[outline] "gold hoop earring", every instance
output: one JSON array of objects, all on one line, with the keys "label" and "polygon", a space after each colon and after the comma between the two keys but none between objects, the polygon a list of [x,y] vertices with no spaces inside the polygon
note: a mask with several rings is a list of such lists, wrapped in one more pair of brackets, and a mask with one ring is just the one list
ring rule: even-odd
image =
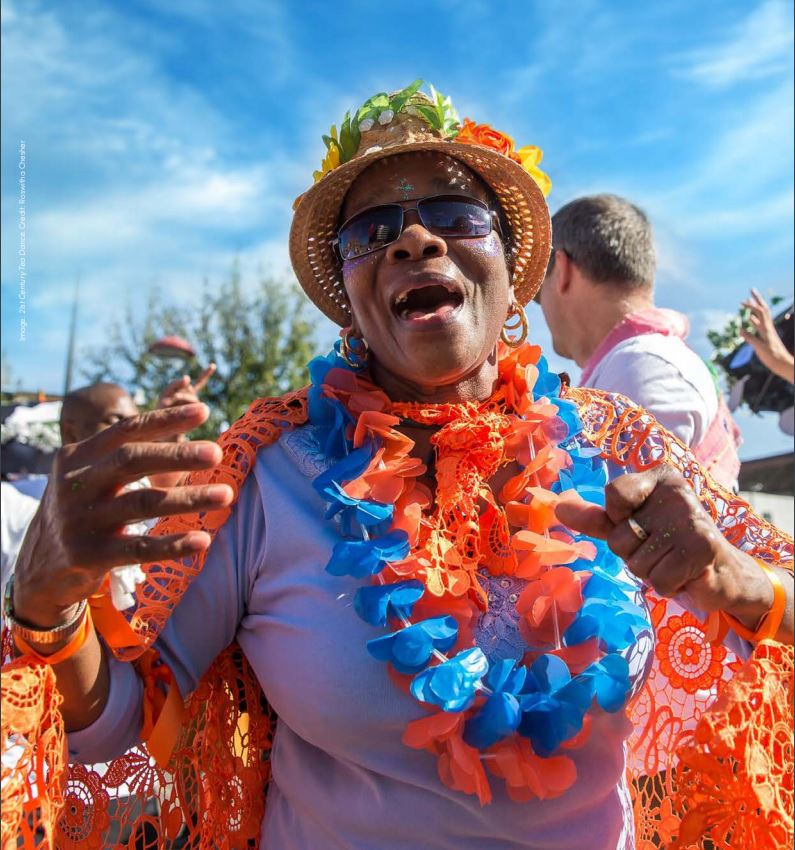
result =
[{"label": "gold hoop earring", "polygon": [[[510,347],[515,348],[523,344],[527,338],[529,330],[529,325],[527,317],[524,310],[515,300],[511,305],[500,335],[501,340]],[[511,336],[518,331],[520,331],[519,336]]]},{"label": "gold hoop earring", "polygon": [[347,327],[340,333],[339,355],[352,369],[363,369],[367,364],[369,346],[362,337],[354,336],[352,327]]}]

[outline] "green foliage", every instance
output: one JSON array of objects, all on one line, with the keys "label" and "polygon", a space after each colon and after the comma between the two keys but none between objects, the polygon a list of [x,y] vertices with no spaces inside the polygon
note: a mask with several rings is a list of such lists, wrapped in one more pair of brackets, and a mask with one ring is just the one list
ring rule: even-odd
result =
[{"label": "green foliage", "polygon": [[[279,395],[308,383],[306,364],[317,353],[308,301],[293,281],[264,276],[253,291],[244,291],[237,263],[228,279],[217,288],[206,283],[194,307],[189,308],[167,303],[157,294],[151,295],[144,311],[128,306],[123,319],[111,328],[109,345],[87,353],[88,367],[82,371],[89,381],[110,380],[142,393],[145,398],[143,407],[153,408],[161,391],[172,381],[187,373],[195,380],[210,361],[217,363],[217,370],[201,394],[212,412],[208,421],[192,437],[215,439],[222,430],[241,416],[255,398]],[[155,340],[174,333],[188,340],[198,353],[196,359],[186,364],[166,360],[146,352]]]}]

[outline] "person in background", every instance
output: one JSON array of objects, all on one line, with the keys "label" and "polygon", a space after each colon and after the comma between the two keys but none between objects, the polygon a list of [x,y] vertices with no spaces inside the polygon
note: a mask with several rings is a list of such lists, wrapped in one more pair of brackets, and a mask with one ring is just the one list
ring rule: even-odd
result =
[{"label": "person in background", "polygon": [[0,486],[0,580],[4,589],[8,578],[13,571],[17,555],[24,539],[27,528],[38,507],[38,501],[30,496],[20,493],[9,481],[1,481]]},{"label": "person in background", "polygon": [[741,336],[753,349],[758,358],[771,372],[791,384],[795,384],[795,357],[787,348],[776,329],[769,306],[763,297],[756,289],[752,289],[750,298],[741,304],[750,310],[750,322],[754,328],[754,332],[741,331]]},{"label": "person in background", "polygon": [[[96,435],[119,421],[135,416],[139,413],[138,407],[127,390],[115,383],[99,382],[70,392],[64,397],[60,421],[62,444],[77,443]],[[185,375],[169,384],[159,396],[157,408],[162,409],[199,402],[199,394],[217,367],[212,362],[194,383]],[[169,487],[176,483],[177,474],[161,473],[149,477],[150,483],[157,487]],[[184,435],[180,435],[180,440],[187,439]]]},{"label": "person in background", "polygon": [[684,314],[654,306],[656,256],[651,225],[643,210],[619,196],[604,194],[579,198],[565,205],[552,217],[553,248],[545,280],[537,297],[552,335],[553,348],[558,355],[574,360],[582,370],[580,385],[627,396],[653,414],[657,420],[689,447],[718,483],[733,489],[739,470],[738,448],[741,437],[704,361],[684,342],[690,326]]},{"label": "person in background", "polygon": [[64,397],[61,410],[60,425],[62,444],[77,443],[97,434],[119,421],[136,416],[139,409],[129,393],[122,387],[114,383],[99,382],[72,391]]}]

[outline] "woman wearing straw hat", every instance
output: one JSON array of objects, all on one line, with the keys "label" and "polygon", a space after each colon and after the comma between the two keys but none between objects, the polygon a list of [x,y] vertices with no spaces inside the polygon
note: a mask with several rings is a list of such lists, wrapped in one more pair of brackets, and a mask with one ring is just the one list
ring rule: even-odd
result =
[{"label": "woman wearing straw hat", "polygon": [[[207,411],[200,404],[145,414],[62,451],[6,601],[18,658],[4,669],[4,741],[16,745],[16,770],[4,774],[4,837],[34,821],[56,828],[61,846],[109,846],[107,798],[122,782],[145,798],[159,788],[161,819],[146,822],[163,847],[184,831],[200,846],[291,848],[624,848],[686,842],[704,833],[749,849],[788,836],[787,799],[778,782],[791,767],[774,731],[786,722],[792,636],[792,542],[711,481],[686,449],[627,399],[563,386],[528,337],[524,309],[542,280],[551,246],[539,149],[521,148],[489,126],[458,120],[449,100],[416,84],[393,95],[377,94],[325,138],[328,152],[314,184],[297,202],[289,244],[296,275],[315,305],[344,329],[335,350],[309,365],[310,386],[283,398],[261,400],[214,445],[155,442],[203,422]],[[114,611],[103,589],[106,571],[132,559],[149,565],[133,613]],[[191,472],[180,487],[125,494],[119,488],[132,477],[175,469]],[[121,535],[125,523],[146,516],[166,516],[153,537]],[[62,716],[73,765],[61,763]],[[119,757],[103,776],[87,764]],[[66,769],[64,801],[57,782]]]}]

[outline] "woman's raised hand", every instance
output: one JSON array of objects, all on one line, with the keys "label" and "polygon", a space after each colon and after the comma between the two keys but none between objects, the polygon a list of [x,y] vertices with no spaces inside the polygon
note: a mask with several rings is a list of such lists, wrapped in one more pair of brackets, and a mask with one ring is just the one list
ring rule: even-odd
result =
[{"label": "woman's raised hand", "polygon": [[119,422],[83,442],[62,447],[58,453],[40,507],[31,524],[16,563],[13,600],[15,616],[35,626],[46,629],[66,621],[78,603],[97,591],[110,567],[184,557],[210,547],[210,536],[201,530],[158,537],[125,535],[124,526],[144,519],[218,509],[232,503],[233,493],[228,485],[188,486],[183,485],[122,491],[127,483],[158,473],[212,469],[222,460],[222,450],[212,442],[161,442],[165,438],[191,431],[205,421],[210,413],[204,404],[192,403],[151,411]]}]

